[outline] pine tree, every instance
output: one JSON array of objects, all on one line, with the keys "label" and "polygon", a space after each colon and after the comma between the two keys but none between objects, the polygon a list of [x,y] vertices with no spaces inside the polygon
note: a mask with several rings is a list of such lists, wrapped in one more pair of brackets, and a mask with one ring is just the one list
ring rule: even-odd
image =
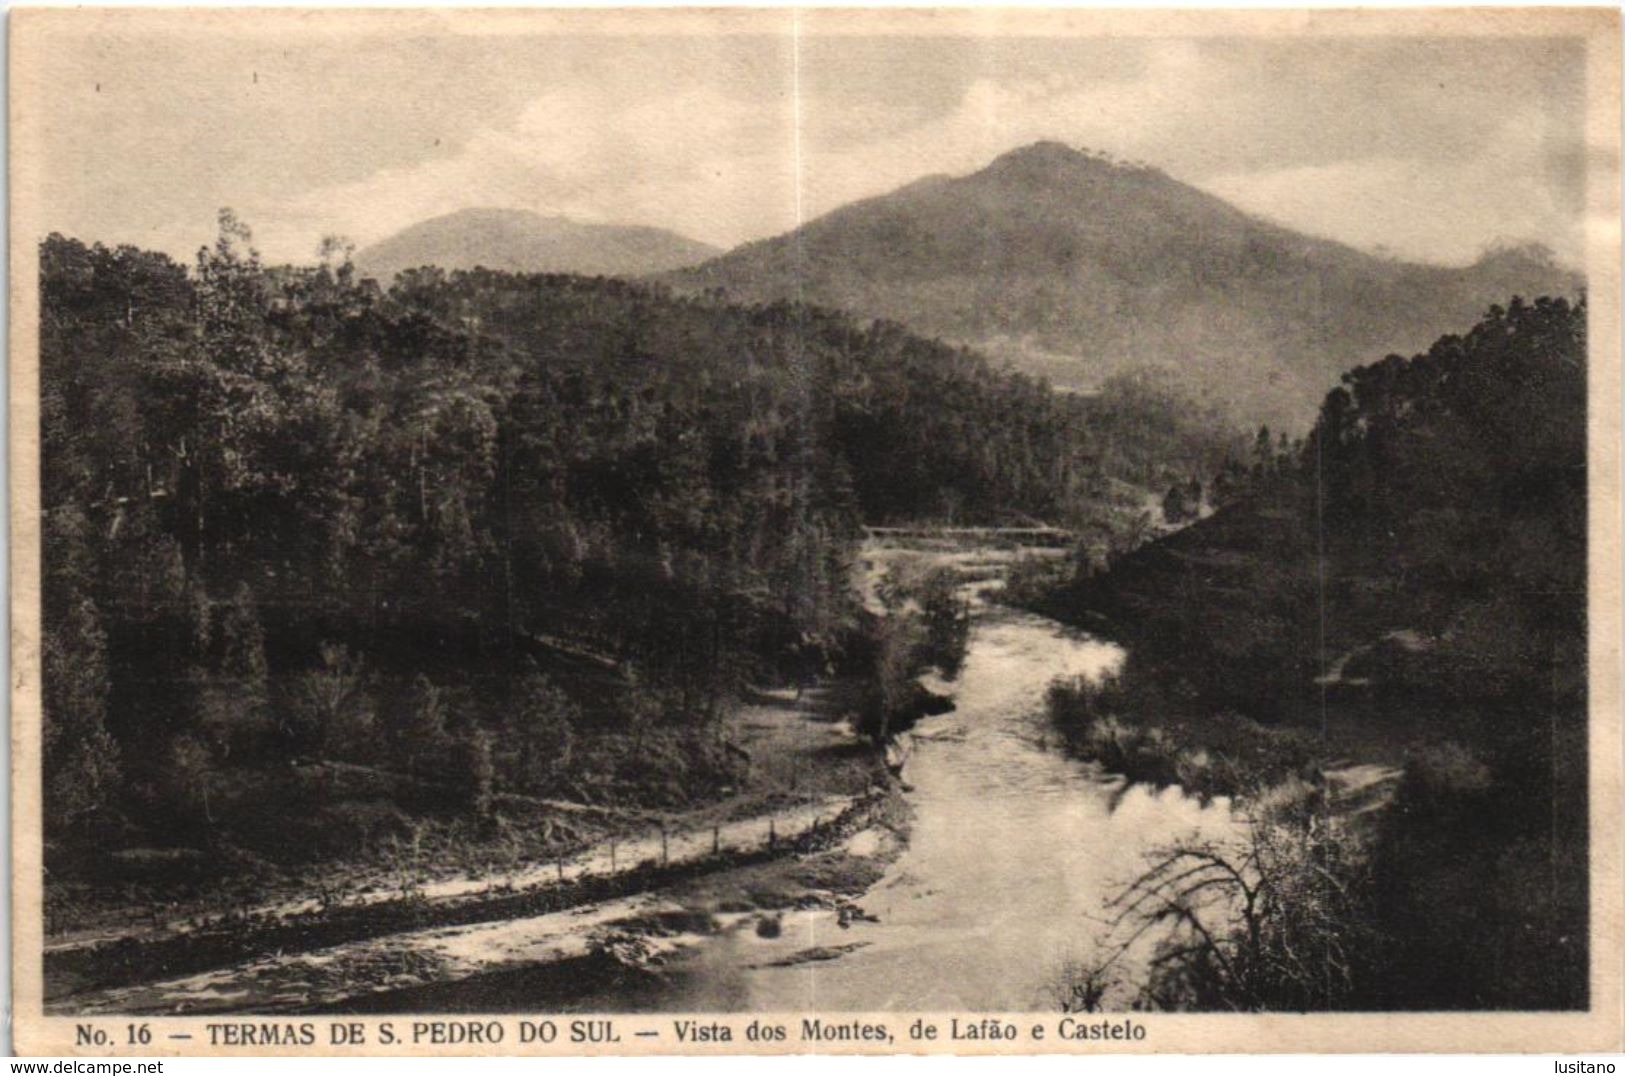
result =
[{"label": "pine tree", "polygon": [[120,777],[118,748],[106,725],[110,680],[106,653],[107,641],[95,602],[87,598],[69,604],[63,623],[46,628],[43,657],[43,693],[44,717],[42,741],[48,826],[72,829],[106,807],[118,792]]},{"label": "pine tree", "polygon": [[285,726],[296,750],[319,750],[329,755],[365,758],[374,754],[376,725],[374,707],[363,662],[342,645],[327,642],[321,646],[321,664],[300,677],[295,687]]},{"label": "pine tree", "polygon": [[523,787],[537,791],[552,787],[567,770],[571,759],[579,710],[570,698],[544,674],[533,668],[520,683],[514,721],[519,750],[517,778]]},{"label": "pine tree", "polygon": [[412,702],[405,725],[398,731],[396,742],[397,756],[408,770],[417,770],[424,760],[433,760],[443,753],[449,741],[447,729],[449,710],[444,694],[426,675],[419,673],[414,682]]},{"label": "pine tree", "polygon": [[246,582],[240,584],[220,622],[221,672],[239,691],[244,699],[263,700],[268,673],[264,642],[264,632],[259,619],[252,590]]},{"label": "pine tree", "polygon": [[457,777],[465,796],[468,809],[475,818],[485,820],[491,818],[494,795],[495,771],[493,756],[493,740],[489,732],[482,727],[475,727],[461,742],[461,765]]}]

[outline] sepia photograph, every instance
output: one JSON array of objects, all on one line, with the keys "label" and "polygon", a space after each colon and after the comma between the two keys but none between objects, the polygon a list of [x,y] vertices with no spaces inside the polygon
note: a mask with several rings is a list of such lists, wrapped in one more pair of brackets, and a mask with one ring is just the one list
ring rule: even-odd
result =
[{"label": "sepia photograph", "polygon": [[14,9],[11,19],[11,440],[14,971],[19,1048],[58,1053],[678,1053],[1620,1049],[1619,22],[1614,9],[1202,12],[780,8],[707,10]]}]

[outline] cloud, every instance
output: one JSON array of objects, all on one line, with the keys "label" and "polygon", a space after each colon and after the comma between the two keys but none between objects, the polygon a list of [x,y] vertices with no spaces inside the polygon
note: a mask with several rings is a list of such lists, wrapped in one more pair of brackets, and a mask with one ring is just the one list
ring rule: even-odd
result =
[{"label": "cloud", "polygon": [[1473,261],[1486,247],[1500,240],[1539,240],[1571,264],[1583,263],[1581,223],[1546,176],[1548,149],[1539,115],[1524,111],[1507,120],[1477,154],[1446,162],[1398,157],[1372,157],[1322,165],[1223,174],[1203,179],[1201,186],[1241,207],[1297,229],[1370,248],[1382,247],[1404,258],[1462,264]]},{"label": "cloud", "polygon": [[1109,151],[1122,158],[1142,159],[1248,210],[1312,233],[1416,259],[1466,264],[1496,240],[1539,240],[1565,258],[1579,262],[1578,170],[1564,165],[1580,153],[1574,118],[1550,102],[1518,100],[1495,100],[1492,84],[1446,90],[1452,69],[1436,65],[1427,77],[1390,61],[1387,81],[1373,88],[1371,64],[1361,57],[1321,69],[1295,87],[1285,84],[1293,69],[1286,56],[1257,64],[1187,42],[1157,42],[1148,49],[1135,76],[1091,79],[1087,72],[1043,79],[979,79],[968,86],[956,109],[905,133],[816,159],[810,182],[819,209],[897,185],[925,172],[968,172],[1008,148],[1046,138]]},{"label": "cloud", "polygon": [[1554,172],[1553,159],[1567,152],[1561,95],[1542,100],[1525,85],[1474,74],[1473,57],[1429,56],[1426,64],[1353,49],[1285,52],[1213,42],[1141,41],[1118,44],[1071,64],[1048,60],[966,72],[951,95],[912,93],[909,76],[833,88],[829,70],[803,80],[812,89],[798,102],[789,58],[757,68],[747,86],[699,68],[664,76],[652,65],[642,78],[563,80],[500,120],[474,125],[459,145],[352,180],[243,208],[251,219],[266,221],[267,253],[303,258],[322,232],[340,232],[366,243],[429,217],[473,206],[517,207],[593,220],[661,225],[724,246],[781,232],[852,200],[883,193],[927,174],[971,172],[1006,150],[1041,139],[1054,139],[1148,162],[1250,210],[1305,230],[1418,258],[1465,261],[1495,237],[1539,239],[1572,256],[1577,246],[1572,177]]},{"label": "cloud", "polygon": [[473,206],[515,207],[591,220],[664,225],[702,238],[743,239],[741,230],[762,221],[786,222],[794,219],[794,121],[788,92],[781,101],[743,101],[703,84],[637,96],[580,86],[559,89],[533,99],[509,127],[477,129],[456,152],[418,164],[381,170],[363,180],[315,189],[284,204],[264,207],[285,229],[339,231],[366,243],[422,219]]},{"label": "cloud", "polygon": [[[851,200],[888,191],[929,173],[967,173],[1010,148],[1042,138],[1060,138],[1128,152],[1153,150],[1160,128],[1146,118],[1177,121],[1194,92],[1194,49],[1180,42],[1151,45],[1139,78],[1091,81],[1066,72],[1015,78],[980,77],[968,82],[949,111],[932,116],[900,86],[894,95],[855,102],[808,97],[797,103],[789,69],[779,93],[747,100],[706,82],[661,86],[658,79],[561,87],[532,99],[512,124],[476,128],[456,151],[411,165],[384,168],[359,181],[323,186],[287,200],[245,208],[251,218],[275,221],[289,248],[280,252],[267,231],[267,253],[301,256],[322,232],[338,232],[367,243],[423,219],[470,206],[509,206],[594,220],[657,224],[725,246],[783,231]],[[1183,88],[1169,76],[1184,71]]]}]

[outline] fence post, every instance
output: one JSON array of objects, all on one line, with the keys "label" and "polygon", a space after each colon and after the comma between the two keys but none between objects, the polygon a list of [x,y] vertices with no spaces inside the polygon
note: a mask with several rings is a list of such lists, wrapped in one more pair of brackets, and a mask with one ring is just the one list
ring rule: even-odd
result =
[{"label": "fence post", "polygon": [[768,839],[769,849],[772,850],[776,848],[776,831],[774,819],[770,818],[769,823],[769,837]]},{"label": "fence post", "polygon": [[610,865],[610,873],[613,875],[616,871],[616,846],[615,841],[612,837],[609,843]]},{"label": "fence post", "polygon": [[663,819],[660,825],[662,866],[666,866],[669,862],[668,835],[665,821]]},{"label": "fence post", "polygon": [[564,873],[562,859],[562,855],[556,857],[556,864],[558,881],[562,884],[564,880]]},{"label": "fence post", "polygon": [[713,856],[720,854],[720,825],[713,825]]}]

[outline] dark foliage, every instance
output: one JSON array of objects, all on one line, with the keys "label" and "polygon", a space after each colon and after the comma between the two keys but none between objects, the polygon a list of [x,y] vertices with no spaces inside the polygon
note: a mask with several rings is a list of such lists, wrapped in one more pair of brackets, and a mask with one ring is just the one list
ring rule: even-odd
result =
[{"label": "dark foliage", "polygon": [[[110,847],[247,843],[276,860],[327,854],[253,822],[267,807],[242,790],[276,790],[288,768],[326,762],[444,792],[428,808],[479,822],[504,792],[671,805],[737,785],[738,761],[718,735],[718,718],[743,687],[830,667],[843,651],[886,650],[850,594],[853,557],[864,521],[1058,519],[1080,512],[1106,479],[1080,403],[967,352],[822,310],[782,303],[746,308],[609,279],[417,269],[386,292],[330,259],[309,269],[262,266],[240,221],[222,212],[220,240],[190,270],[156,254],[51,237],[42,245],[41,368],[49,844],[59,867]],[[927,662],[951,672],[966,622],[949,592],[926,596]],[[1126,456],[1149,467],[1144,445]]]},{"label": "dark foliage", "polygon": [[1291,467],[1261,431],[1259,454],[1238,499],[1215,516],[1123,558],[1106,574],[1081,573],[1049,606],[1104,614],[1133,648],[1123,683],[1092,691],[1061,688],[1051,706],[1087,752],[1113,758],[1146,780],[1182,779],[1177,766],[1196,752],[1265,787],[1285,772],[1262,736],[1266,728],[1290,733],[1313,754],[1288,761],[1307,775],[1342,758],[1404,764],[1404,775],[1362,865],[1369,929],[1382,938],[1380,958],[1340,994],[1340,1004],[1409,1008],[1583,1008],[1587,991],[1586,559],[1586,304],[1544,299],[1494,308],[1467,335],[1443,337],[1425,354],[1356,368],[1327,396],[1316,425]]}]

